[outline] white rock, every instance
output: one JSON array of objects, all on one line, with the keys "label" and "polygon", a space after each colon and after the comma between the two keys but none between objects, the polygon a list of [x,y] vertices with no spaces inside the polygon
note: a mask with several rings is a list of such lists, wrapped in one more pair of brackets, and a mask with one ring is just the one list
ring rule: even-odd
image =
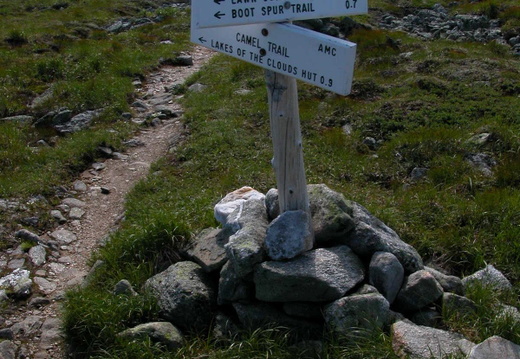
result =
[{"label": "white rock", "polygon": [[236,217],[232,218],[229,218],[230,214],[234,212],[238,208],[242,208],[245,201],[255,199],[264,201],[265,195],[257,191],[250,187],[245,186],[226,195],[214,208],[214,213],[216,220],[220,222],[222,225],[233,224],[240,217],[241,211],[238,211]]}]

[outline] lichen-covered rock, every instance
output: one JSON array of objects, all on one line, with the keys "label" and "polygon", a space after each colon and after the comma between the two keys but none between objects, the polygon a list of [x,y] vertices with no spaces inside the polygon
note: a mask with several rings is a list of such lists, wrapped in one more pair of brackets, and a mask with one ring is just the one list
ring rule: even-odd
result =
[{"label": "lichen-covered rock", "polygon": [[387,326],[391,323],[393,316],[389,308],[389,303],[381,294],[375,293],[368,293],[370,294],[354,295],[341,298],[324,307],[324,316],[327,326],[334,332],[338,334],[346,334],[356,328],[364,328],[368,329],[383,328]]},{"label": "lichen-covered rock", "polygon": [[228,216],[233,218],[234,227],[239,228],[230,238],[228,242],[225,246],[226,254],[238,277],[243,278],[253,271],[255,265],[263,261],[267,257],[264,244],[268,223],[264,200],[252,199],[245,201]]},{"label": "lichen-covered rock", "polygon": [[255,267],[254,278],[256,289],[256,299],[271,302],[285,302],[298,301],[321,302],[331,301],[340,298],[364,279],[364,265],[348,246],[338,246],[330,248],[321,248],[307,252],[294,259],[285,262],[271,261],[264,262]]},{"label": "lichen-covered rock", "polygon": [[135,327],[127,329],[117,334],[120,337],[130,339],[140,339],[140,340],[148,338],[153,342],[157,342],[161,343],[171,350],[179,347],[183,345],[184,339],[182,334],[175,326],[168,322],[151,322],[149,323],[141,324]]},{"label": "lichen-covered rock", "polygon": [[394,323],[391,328],[392,344],[393,349],[396,355],[404,359],[442,359],[450,356],[460,356],[468,354],[474,344],[463,337],[462,335],[438,329],[423,326],[419,326],[405,320]]},{"label": "lichen-covered rock", "polygon": [[186,261],[171,265],[168,269],[148,279],[145,284],[145,289],[151,293],[157,300],[163,318],[184,329],[207,330],[213,318],[213,309],[216,302],[216,297],[210,281],[206,274],[198,264],[192,262]]},{"label": "lichen-covered rock", "polygon": [[28,297],[31,295],[32,289],[31,289],[33,282],[30,277],[30,271],[18,268],[16,269],[10,274],[4,277],[0,278],[0,290],[4,290],[7,295],[12,297],[16,299],[23,299]]},{"label": "lichen-covered rock", "polygon": [[269,224],[265,241],[265,246],[269,257],[274,260],[291,259],[304,252],[313,248],[313,239],[309,229],[309,219],[307,213],[301,209],[297,211],[287,211],[283,213]]},{"label": "lichen-covered rock", "polygon": [[394,304],[399,311],[406,312],[412,312],[417,311],[436,301],[442,296],[443,292],[442,288],[428,271],[424,270],[420,270],[411,274],[410,276],[406,278]]},{"label": "lichen-covered rock", "polygon": [[404,270],[398,259],[393,254],[386,252],[376,252],[372,257],[369,266],[369,283],[375,287],[388,301],[391,305],[393,303],[402,285],[404,277]]},{"label": "lichen-covered rock", "polygon": [[423,263],[421,258],[417,252],[413,247],[401,240],[397,233],[377,218],[372,215],[368,210],[359,204],[352,202],[353,213],[353,217],[355,225],[354,230],[350,231],[345,239],[345,243],[350,246],[355,253],[364,258],[370,258],[376,251],[388,252],[394,254],[398,259],[407,273],[412,273],[423,268]]},{"label": "lichen-covered rock", "polygon": [[308,192],[315,240],[317,244],[329,242],[343,237],[354,228],[354,223],[352,219],[352,215],[353,211],[351,206],[351,202],[346,200],[343,195],[332,190],[322,183],[315,185],[308,185]]}]

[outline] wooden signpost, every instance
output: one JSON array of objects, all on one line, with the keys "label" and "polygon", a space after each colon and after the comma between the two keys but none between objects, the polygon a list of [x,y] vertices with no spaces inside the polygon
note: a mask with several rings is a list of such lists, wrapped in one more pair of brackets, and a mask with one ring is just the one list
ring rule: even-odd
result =
[{"label": "wooden signpost", "polygon": [[[276,176],[279,197],[280,213],[291,210],[304,210],[307,214],[309,229],[312,234],[311,218],[305,173],[298,104],[297,79],[342,95],[350,93],[354,65],[356,45],[350,42],[322,34],[287,23],[279,23],[285,21],[359,14],[367,13],[367,0],[192,0],[191,41],[201,45],[257,65],[266,69],[266,82],[268,95],[271,129],[274,152],[273,165]],[[311,250],[313,239],[311,235],[302,246]]]}]

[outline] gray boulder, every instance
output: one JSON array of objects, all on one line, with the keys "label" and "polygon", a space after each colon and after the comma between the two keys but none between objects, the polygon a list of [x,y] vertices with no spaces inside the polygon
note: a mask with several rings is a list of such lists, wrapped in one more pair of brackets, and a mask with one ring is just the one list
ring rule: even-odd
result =
[{"label": "gray boulder", "polygon": [[512,342],[498,336],[492,336],[481,343],[473,347],[468,358],[469,359],[488,359],[493,358],[516,359],[520,359],[520,346]]},{"label": "gray boulder", "polygon": [[462,317],[476,313],[477,307],[475,303],[471,300],[465,297],[452,293],[444,293],[442,299],[443,312],[449,315],[457,314]]},{"label": "gray boulder", "polygon": [[346,200],[343,195],[337,192],[333,191],[324,184],[319,184],[315,185],[308,185],[308,190],[313,227],[316,244],[330,242],[331,241],[342,238],[355,227],[352,218],[353,212],[351,202]]},{"label": "gray boulder", "polygon": [[441,286],[445,292],[449,292],[454,293],[460,295],[464,295],[464,287],[461,279],[455,276],[445,274],[433,268],[425,267],[424,269],[434,276],[434,277]]},{"label": "gray boulder", "polygon": [[467,355],[475,343],[467,341],[462,335],[438,329],[422,326],[415,325],[408,321],[400,321],[393,324],[391,328],[392,346],[396,355],[404,359],[442,359],[451,356],[458,356]]},{"label": "gray boulder", "polygon": [[145,284],[145,290],[149,291],[157,300],[163,318],[182,328],[188,329],[201,330],[206,330],[209,326],[213,318],[213,309],[215,301],[215,294],[210,281],[206,274],[198,264],[192,262],[186,261],[171,265],[168,269],[148,279]]},{"label": "gray boulder", "polygon": [[367,328],[365,329],[383,328],[387,326],[391,323],[393,316],[389,308],[389,303],[381,294],[375,293],[369,293],[371,294],[353,295],[341,298],[324,307],[324,316],[327,326],[334,332],[338,334],[346,334],[350,332],[355,328]]},{"label": "gray boulder", "polygon": [[70,121],[66,121],[65,123],[57,124],[54,127],[57,131],[64,134],[67,133],[71,133],[78,132],[89,127],[92,122],[95,118],[99,117],[102,111],[101,108],[97,110],[93,110],[84,112],[77,115],[71,118]]},{"label": "gray boulder", "polygon": [[229,262],[225,264],[220,273],[218,293],[218,299],[217,301],[219,305],[240,301],[245,301],[254,298],[254,292],[253,283],[245,281],[237,276],[232,265]]},{"label": "gray boulder", "polygon": [[0,278],[0,290],[4,290],[6,294],[15,298],[16,299],[23,299],[29,297],[31,294],[32,290],[31,288],[33,283],[30,277],[30,273],[28,270],[20,269],[15,269],[12,273],[4,277]]},{"label": "gray boulder", "polygon": [[309,229],[309,219],[307,213],[301,209],[297,211],[287,211],[283,213],[269,224],[265,241],[265,246],[269,257],[274,260],[291,259],[308,250],[312,249],[313,245],[313,239]]},{"label": "gray boulder", "polygon": [[30,248],[28,255],[31,261],[35,266],[39,266],[43,265],[46,261],[46,252],[45,248],[41,245],[37,245],[35,246]]},{"label": "gray boulder", "polygon": [[401,263],[406,273],[412,273],[423,268],[423,263],[421,258],[414,248],[401,240],[397,233],[377,218],[370,214],[368,210],[359,204],[352,202],[353,216],[355,227],[345,238],[346,244],[350,246],[355,253],[364,258],[370,258],[376,251],[388,252],[394,254]]},{"label": "gray boulder", "polygon": [[14,343],[9,340],[5,340],[0,342],[0,358],[5,359],[15,359],[16,357],[16,347]]},{"label": "gray boulder", "polygon": [[264,200],[255,199],[251,199],[244,202],[230,214],[228,218],[233,218],[231,221],[233,228],[237,229],[236,233],[230,236],[228,243],[225,246],[226,254],[238,277],[242,278],[249,274],[253,271],[255,265],[263,261],[266,257],[266,253],[264,244],[268,223]]},{"label": "gray boulder", "polygon": [[77,240],[77,239],[76,235],[72,232],[68,230],[64,229],[58,229],[51,233],[50,236],[57,241],[62,244],[69,244]]},{"label": "gray boulder", "polygon": [[364,266],[360,259],[346,246],[338,246],[331,248],[321,248],[305,253],[298,257],[285,262],[271,261],[264,262],[255,267],[254,278],[256,289],[256,298],[263,301],[274,302],[288,302],[295,301],[324,302],[339,299],[364,279]]},{"label": "gray boulder", "polygon": [[406,312],[413,312],[419,310],[436,301],[442,296],[443,292],[442,288],[431,274],[425,270],[421,270],[411,274],[410,276],[406,278],[394,304],[399,311]]},{"label": "gray boulder", "polygon": [[493,289],[502,291],[505,290],[510,290],[512,286],[508,279],[498,270],[492,265],[488,265],[483,269],[478,271],[462,279],[462,282],[465,289],[472,285],[478,284],[484,287],[489,287]]},{"label": "gray boulder", "polygon": [[227,260],[226,254],[224,246],[228,243],[229,237],[232,233],[229,229],[216,229],[210,228],[202,231],[196,236],[191,247],[187,250],[187,254],[190,258],[201,266],[207,273],[219,270],[223,267]]},{"label": "gray boulder", "polygon": [[182,334],[175,326],[168,322],[153,322],[149,323],[141,324],[135,327],[126,330],[117,334],[117,336],[131,340],[140,339],[140,340],[148,338],[153,342],[157,342],[161,343],[171,350],[182,346],[184,342],[184,339]]},{"label": "gray boulder", "polygon": [[268,326],[280,326],[290,329],[294,335],[301,337],[318,337],[322,335],[323,331],[323,326],[314,322],[299,318],[294,318],[287,315],[282,311],[267,303],[252,303],[248,304],[242,303],[233,303],[233,307],[235,310],[242,326],[252,330]]},{"label": "gray boulder", "polygon": [[114,287],[113,291],[114,295],[137,296],[138,295],[133,288],[131,284],[128,280],[124,279],[118,282]]},{"label": "gray boulder", "polygon": [[372,257],[369,267],[369,283],[375,287],[388,301],[391,305],[393,303],[402,285],[404,277],[404,270],[398,259],[393,254],[386,252],[376,252]]}]

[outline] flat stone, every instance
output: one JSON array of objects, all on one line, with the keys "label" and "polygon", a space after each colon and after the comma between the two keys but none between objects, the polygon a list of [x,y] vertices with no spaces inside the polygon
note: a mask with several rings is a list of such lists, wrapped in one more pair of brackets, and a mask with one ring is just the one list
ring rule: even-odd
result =
[{"label": "flat stone", "polygon": [[492,336],[481,343],[473,347],[468,358],[469,359],[488,359],[493,358],[516,359],[520,359],[520,346],[512,342],[498,336]]},{"label": "flat stone", "polygon": [[307,213],[301,210],[296,211],[287,211],[283,213],[270,223],[267,232],[265,243],[268,256],[274,260],[290,259],[295,257],[300,254],[313,248],[313,239],[309,229],[309,219]]},{"label": "flat stone", "polygon": [[69,208],[73,208],[75,207],[82,208],[86,206],[86,204],[85,202],[75,198],[65,198],[62,202],[62,204],[69,206]]},{"label": "flat stone", "polygon": [[54,239],[62,244],[69,244],[77,240],[77,239],[76,235],[72,232],[68,230],[64,229],[58,229],[50,234],[53,239],[54,237]]},{"label": "flat stone", "polygon": [[229,236],[233,233],[228,229],[205,229],[194,238],[192,246],[187,252],[188,256],[202,267],[207,273],[220,270],[227,261],[225,246],[229,240]]},{"label": "flat stone", "polygon": [[42,325],[44,319],[42,317],[33,315],[29,315],[20,322],[16,323],[11,326],[12,331],[15,336],[23,334],[25,336],[30,336],[36,334],[40,329]]},{"label": "flat stone", "polygon": [[82,218],[85,213],[85,209],[84,211],[83,209],[76,207],[73,208],[72,207],[68,215],[70,219],[74,220],[78,220]]},{"label": "flat stone", "polygon": [[40,344],[44,347],[50,346],[61,342],[63,338],[61,329],[62,325],[60,318],[54,318],[48,317],[50,318],[46,318],[42,325],[41,329],[41,333]]},{"label": "flat stone", "polygon": [[364,279],[364,266],[360,259],[346,246],[338,246],[331,248],[321,248],[307,252],[296,258],[285,262],[271,261],[263,262],[256,267],[254,274],[254,280],[256,287],[256,298],[263,301],[274,302],[287,302],[296,301],[323,302],[335,300],[344,295]]},{"label": "flat stone", "polygon": [[393,324],[391,328],[392,345],[393,349],[397,356],[404,359],[442,359],[448,356],[462,356],[468,354],[474,344],[467,340],[462,335],[438,329],[416,325],[408,321],[400,321]]},{"label": "flat stone", "polygon": [[48,280],[42,277],[34,277],[33,279],[34,283],[38,286],[40,291],[46,295],[50,294],[55,291],[57,287],[56,283],[51,282]]}]

